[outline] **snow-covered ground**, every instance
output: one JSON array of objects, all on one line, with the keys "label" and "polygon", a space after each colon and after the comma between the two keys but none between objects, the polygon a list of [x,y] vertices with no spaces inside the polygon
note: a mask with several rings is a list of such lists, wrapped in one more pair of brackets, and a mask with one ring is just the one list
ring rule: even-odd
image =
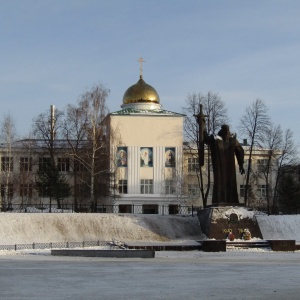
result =
[{"label": "snow-covered ground", "polygon": [[[1,299],[29,299],[33,300],[48,299],[171,299],[268,299],[276,300],[285,299],[293,300],[299,299],[300,291],[299,281],[300,251],[292,252],[273,252],[268,249],[229,249],[225,252],[210,253],[199,251],[156,251],[154,259],[131,259],[76,257],[52,257],[49,250],[0,251],[0,279]],[[198,217],[186,216],[131,215],[87,214],[24,214],[0,213],[0,244],[66,241],[101,240],[109,241],[113,239],[146,243],[193,243],[197,240],[205,238],[201,233]],[[264,238],[292,238],[299,241],[299,216],[258,216]]]},{"label": "snow-covered ground", "polygon": [[291,239],[296,240],[297,243],[300,243],[300,215],[280,215],[276,216],[272,215],[270,216],[257,216],[257,220],[264,239]]},{"label": "snow-covered ground", "polygon": [[202,235],[197,217],[187,216],[176,216],[117,214],[93,214],[59,213],[52,214],[42,213],[23,213],[19,214],[15,213],[0,213],[0,245],[59,242],[65,242],[98,241],[110,241],[113,239],[124,241],[146,241],[163,242],[190,237],[197,239],[202,239],[206,237]]},{"label": "snow-covered ground", "polygon": [[[206,239],[206,236],[202,234],[197,216],[150,215],[116,214],[102,214],[48,213],[0,213],[0,245],[28,244],[35,243],[66,242],[98,241],[108,241],[117,240],[125,242],[146,243],[169,243],[192,244],[199,240]],[[300,215],[284,215],[277,216],[255,215],[255,212],[246,210],[242,208],[233,207],[230,211],[233,210],[241,218],[256,218],[259,224],[264,239],[294,239],[300,244]]]}]

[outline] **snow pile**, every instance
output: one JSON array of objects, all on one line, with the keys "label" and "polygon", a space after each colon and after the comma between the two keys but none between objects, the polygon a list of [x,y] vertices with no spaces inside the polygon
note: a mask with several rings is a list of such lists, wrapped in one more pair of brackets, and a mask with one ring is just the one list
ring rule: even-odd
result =
[{"label": "snow pile", "polygon": [[187,216],[183,217],[179,216],[144,215],[90,214],[54,213],[51,214],[41,213],[21,214],[13,213],[0,213],[0,245],[36,243],[65,242],[98,241],[110,241],[114,239],[124,241],[166,241],[193,236],[201,236],[201,231],[198,219],[197,217]]},{"label": "snow pile", "polygon": [[215,221],[219,219],[229,219],[229,218],[231,214],[235,214],[238,216],[239,220],[247,218],[252,219],[256,216],[258,212],[252,209],[243,207],[215,207],[213,213],[212,221]]},{"label": "snow pile", "polygon": [[[124,242],[165,242],[181,241],[185,243],[192,240],[199,240],[207,238],[201,232],[199,221],[197,217],[187,216],[138,215],[128,214],[87,214],[65,213],[0,213],[0,245],[60,242],[107,241],[118,240]],[[255,215],[255,211],[250,211],[244,208],[237,208],[235,207],[226,209],[222,214],[223,218],[228,218],[227,215],[231,213],[235,213],[241,218],[250,218],[255,217],[259,225],[263,239],[293,239],[300,242],[300,215],[280,216]]]},{"label": "snow pile", "polygon": [[259,225],[262,235],[264,239],[291,239],[300,242],[300,215],[280,215],[276,216],[272,215],[273,216],[256,216],[257,221]]}]

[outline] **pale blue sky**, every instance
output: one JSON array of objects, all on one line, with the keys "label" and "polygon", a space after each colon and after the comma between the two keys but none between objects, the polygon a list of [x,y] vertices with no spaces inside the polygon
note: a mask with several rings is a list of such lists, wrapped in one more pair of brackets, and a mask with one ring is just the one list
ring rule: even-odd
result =
[{"label": "pale blue sky", "polygon": [[233,131],[237,131],[237,125],[246,108],[257,98],[263,99],[269,108],[274,123],[293,130],[296,142],[300,144],[300,86],[299,82],[300,58],[300,0],[254,0],[250,1],[232,0],[83,0],[0,0],[0,101],[1,105],[0,122],[5,114],[11,114],[15,120],[17,130],[20,136],[26,136],[31,129],[33,117],[49,109],[50,104],[55,104],[58,109],[64,109],[67,104],[76,102],[78,96],[96,84],[101,83],[112,91],[107,101],[110,111],[119,110],[124,93],[129,86],[137,82],[139,78],[139,64],[137,60],[141,55],[146,61],[143,66],[144,80],[158,91],[164,109],[181,112],[188,94],[211,91],[218,93],[227,106]]}]

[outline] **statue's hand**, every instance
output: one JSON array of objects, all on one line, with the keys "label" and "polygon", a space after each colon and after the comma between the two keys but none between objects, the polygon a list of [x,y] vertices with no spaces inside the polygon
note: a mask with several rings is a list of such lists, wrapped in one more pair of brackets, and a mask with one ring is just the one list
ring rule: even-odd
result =
[{"label": "statue's hand", "polygon": [[241,175],[245,174],[245,170],[244,170],[243,166],[239,166],[239,170]]}]

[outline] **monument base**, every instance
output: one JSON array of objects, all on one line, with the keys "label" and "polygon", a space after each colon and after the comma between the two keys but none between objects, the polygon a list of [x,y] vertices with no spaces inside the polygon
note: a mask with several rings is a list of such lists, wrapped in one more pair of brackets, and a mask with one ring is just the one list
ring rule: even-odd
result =
[{"label": "monument base", "polygon": [[236,239],[241,239],[246,237],[245,233],[246,230],[250,231],[251,237],[260,238],[262,239],[262,235],[254,214],[254,211],[249,208],[237,205],[231,206],[221,206],[211,206],[205,209],[199,210],[197,214],[200,224],[202,232],[210,239],[226,239],[229,233],[232,233]]}]

